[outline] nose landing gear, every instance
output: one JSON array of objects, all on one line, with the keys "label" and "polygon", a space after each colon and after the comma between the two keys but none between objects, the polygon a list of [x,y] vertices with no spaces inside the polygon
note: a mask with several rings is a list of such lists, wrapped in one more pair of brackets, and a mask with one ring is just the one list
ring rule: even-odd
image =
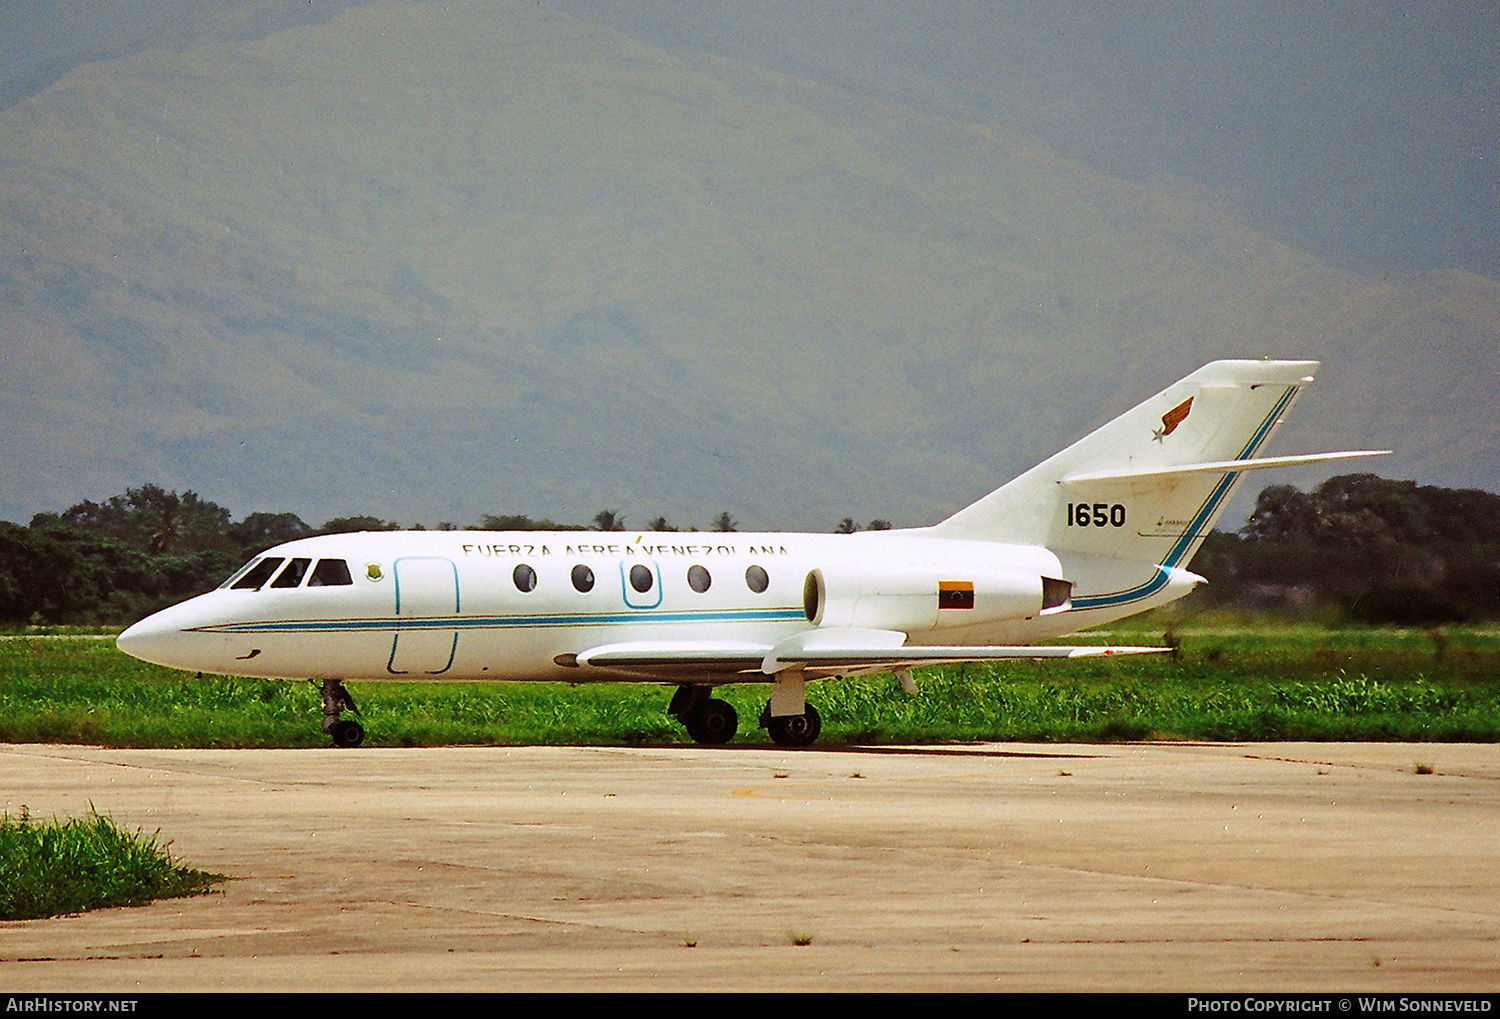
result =
[{"label": "nose landing gear", "polygon": [[323,717],[322,731],[330,735],[335,746],[343,748],[353,748],[361,745],[365,737],[365,731],[357,721],[340,719],[340,713],[345,710],[359,711],[352,697],[339,680],[324,680],[321,687]]}]

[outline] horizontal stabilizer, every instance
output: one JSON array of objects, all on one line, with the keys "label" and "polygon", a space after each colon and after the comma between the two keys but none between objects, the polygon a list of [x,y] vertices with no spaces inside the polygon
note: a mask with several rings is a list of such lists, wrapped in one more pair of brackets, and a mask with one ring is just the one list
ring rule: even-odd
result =
[{"label": "horizontal stabilizer", "polygon": [[1071,474],[1059,479],[1062,484],[1102,481],[1148,479],[1199,473],[1220,473],[1277,467],[1286,467],[1333,460],[1388,455],[1391,450],[1364,450],[1295,455],[1237,460],[1226,460],[1172,465],[1163,467],[1112,469]]}]

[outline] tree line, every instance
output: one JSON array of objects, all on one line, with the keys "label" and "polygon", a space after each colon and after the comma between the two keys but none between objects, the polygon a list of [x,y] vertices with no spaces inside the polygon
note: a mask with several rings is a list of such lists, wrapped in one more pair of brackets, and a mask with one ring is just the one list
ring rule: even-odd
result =
[{"label": "tree line", "polygon": [[[125,624],[190,596],[211,590],[256,553],[283,542],[316,535],[402,529],[399,523],[370,516],[339,517],[313,527],[291,512],[254,512],[235,522],[228,510],[189,491],[177,493],[150,483],[100,502],[84,501],[59,513],[37,513],[26,526],[0,520],[0,624],[13,625]],[[605,509],[584,526],[519,515],[485,515],[473,526],[482,530],[624,531],[627,520],[618,510]],[[739,524],[727,510],[715,517],[706,530],[732,533]],[[679,531],[679,527],[660,515],[644,526],[651,531]],[[847,533],[860,528],[846,517],[837,528]],[[890,526],[878,519],[869,525],[872,530]],[[436,529],[455,530],[458,526],[444,521]]]},{"label": "tree line", "polygon": [[[1250,518],[1238,532],[1211,533],[1190,567],[1211,582],[1190,597],[1192,606],[1305,611],[1332,609],[1369,622],[1428,626],[1463,619],[1500,617],[1500,495],[1481,491],[1447,489],[1359,474],[1332,478],[1310,493],[1284,484],[1263,489]],[[258,551],[283,542],[313,535],[400,528],[397,523],[367,516],[340,517],[313,528],[293,513],[255,512],[235,522],[228,510],[189,491],[178,493],[150,484],[100,502],[84,501],[62,512],[37,514],[27,526],[0,521],[0,622],[10,625],[122,624],[215,586]],[[624,531],[627,523],[618,510],[601,510],[587,526],[516,515],[485,515],[475,525],[484,530]],[[833,530],[840,533],[890,528],[884,519],[861,526],[846,516]],[[729,533],[739,526],[725,510],[706,529]],[[643,526],[654,532],[680,529],[659,516]]]},{"label": "tree line", "polygon": [[1382,478],[1372,473],[1334,476],[1309,493],[1287,484],[1264,488],[1247,523],[1236,533],[1213,532],[1205,541],[1190,567],[1211,581],[1192,596],[1196,605],[1309,611],[1335,609],[1357,621],[1418,626],[1500,617],[1500,495],[1480,490],[1451,489]]}]

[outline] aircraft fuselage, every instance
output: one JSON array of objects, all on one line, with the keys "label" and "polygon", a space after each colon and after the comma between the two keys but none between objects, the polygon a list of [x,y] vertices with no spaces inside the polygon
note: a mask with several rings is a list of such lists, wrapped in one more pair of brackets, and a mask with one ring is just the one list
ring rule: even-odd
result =
[{"label": "aircraft fuselage", "polygon": [[[343,534],[301,539],[269,549],[223,586],[139,622],[119,638],[123,650],[157,664],[212,673],[279,678],[386,680],[447,679],[579,682],[643,676],[634,670],[580,669],[572,656],[593,647],[625,641],[721,642],[727,646],[764,647],[820,626],[903,630],[910,644],[1015,644],[1055,636],[1101,621],[1101,613],[1043,607],[1042,578],[1062,575],[1057,556],[1043,548],[925,537],[921,531],[884,531],[850,535],[766,534],[416,531]],[[661,671],[663,682],[681,682],[689,665]]]}]

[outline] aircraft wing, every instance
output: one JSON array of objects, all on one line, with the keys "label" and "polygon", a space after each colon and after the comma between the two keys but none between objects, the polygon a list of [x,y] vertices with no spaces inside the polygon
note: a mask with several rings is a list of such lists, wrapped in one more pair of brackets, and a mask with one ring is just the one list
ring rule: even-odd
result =
[{"label": "aircraft wing", "polygon": [[1163,647],[1048,645],[1033,646],[1013,645],[987,646],[905,646],[882,648],[823,646],[802,648],[778,646],[762,664],[762,671],[771,674],[789,668],[801,668],[814,675],[852,675],[901,670],[919,666],[1014,659],[1075,658],[1163,652],[1171,650]]},{"label": "aircraft wing", "polygon": [[759,643],[719,641],[634,641],[598,646],[558,660],[559,664],[652,678],[723,676],[727,679],[739,673],[758,671],[772,645]]},{"label": "aircraft wing", "polygon": [[1075,658],[1166,652],[1165,647],[1071,645],[905,646],[906,635],[897,631],[838,629],[818,629],[798,634],[775,645],[734,642],[641,641],[604,645],[581,652],[569,665],[670,681],[673,677],[720,676],[729,683],[738,675],[750,681],[788,670],[801,670],[812,676],[850,675],[899,670],[925,665],[1016,659]]}]

